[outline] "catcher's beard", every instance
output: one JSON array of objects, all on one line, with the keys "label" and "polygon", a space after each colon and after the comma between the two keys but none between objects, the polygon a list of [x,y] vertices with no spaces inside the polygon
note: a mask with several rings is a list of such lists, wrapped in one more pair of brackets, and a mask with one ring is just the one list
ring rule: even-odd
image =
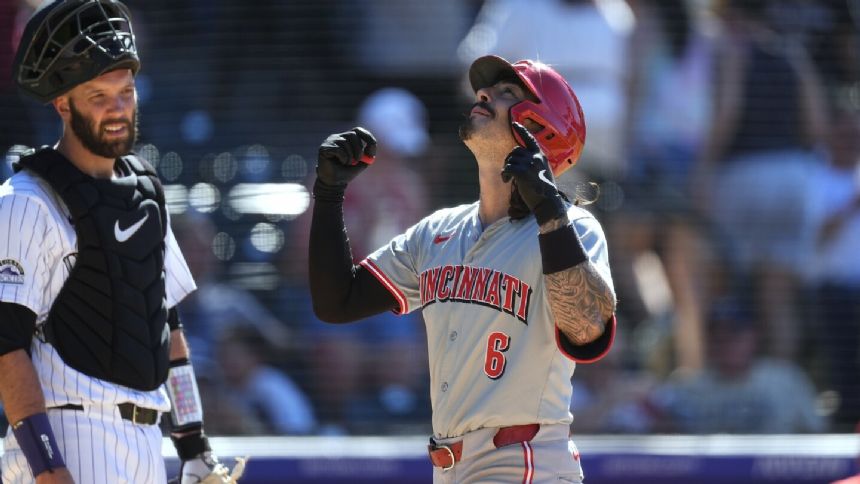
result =
[{"label": "catcher's beard", "polygon": [[[70,118],[70,124],[73,132],[79,139],[84,147],[94,154],[106,158],[117,158],[128,154],[136,142],[138,119],[136,108],[133,114],[133,120],[121,119],[116,119],[103,121],[100,126],[96,126],[95,120],[85,115],[75,108],[74,103],[69,98]],[[119,122],[125,123],[129,134],[125,138],[111,141],[104,139],[104,124]]]},{"label": "catcher's beard", "polygon": [[508,211],[509,217],[513,220],[519,220],[531,215],[531,209],[526,204],[520,194],[516,186],[516,181],[511,181],[511,192]]}]

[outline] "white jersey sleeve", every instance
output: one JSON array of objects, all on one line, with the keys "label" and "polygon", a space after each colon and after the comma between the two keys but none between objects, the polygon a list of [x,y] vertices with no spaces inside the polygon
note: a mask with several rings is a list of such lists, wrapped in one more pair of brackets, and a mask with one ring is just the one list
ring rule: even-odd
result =
[{"label": "white jersey sleeve", "polygon": [[417,255],[413,248],[424,221],[423,220],[402,234],[395,237],[386,245],[378,249],[360,263],[375,276],[397,300],[399,307],[395,312],[399,314],[406,314],[420,307],[420,296],[419,279],[415,261]]},{"label": "white jersey sleeve", "polygon": [[15,303],[28,307],[37,315],[45,313],[52,301],[46,298],[52,274],[57,265],[61,262],[62,250],[58,240],[59,232],[57,224],[41,200],[26,194],[15,193],[10,185],[5,185],[0,188],[0,226],[6,228],[5,233],[0,234],[0,301]]},{"label": "white jersey sleeve", "polygon": [[168,230],[165,239],[165,278],[166,304],[168,308],[172,308],[182,301],[185,297],[196,289],[196,285],[172,230],[168,224]]},{"label": "white jersey sleeve", "polygon": [[598,221],[590,213],[583,209],[573,205],[568,211],[568,216],[571,221],[587,254],[588,258],[599,274],[611,288],[613,284],[610,268],[608,251],[606,239],[603,231]]}]

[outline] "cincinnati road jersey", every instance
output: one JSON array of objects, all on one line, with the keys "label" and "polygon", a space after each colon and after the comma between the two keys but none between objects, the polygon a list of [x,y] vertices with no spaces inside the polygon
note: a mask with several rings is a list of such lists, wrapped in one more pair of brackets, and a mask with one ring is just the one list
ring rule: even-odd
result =
[{"label": "cincinnati road jersey", "polygon": [[[551,424],[572,422],[569,406],[572,390],[571,379],[575,366],[574,357],[563,351],[558,343],[545,288],[538,238],[538,227],[533,216],[515,222],[505,217],[482,230],[476,203],[436,211],[368,256],[361,264],[373,273],[396,298],[401,315],[421,308],[426,325],[431,382],[432,424],[436,438],[454,437],[476,429],[531,423]],[[587,210],[570,205],[568,213],[591,261],[604,279],[611,284],[605,235],[596,220]]]},{"label": "cincinnati road jersey", "polygon": [[[20,304],[27,307],[37,315],[37,325],[43,324],[54,301],[69,274],[77,248],[75,231],[69,220],[68,208],[45,181],[25,169],[16,174],[0,186],[0,227],[10,227],[8,233],[0,234],[0,276],[5,273],[20,272],[16,277],[0,277],[0,301]],[[66,365],[51,345],[34,336],[31,348],[31,356],[44,393],[47,408],[68,403],[82,404],[111,405],[122,402],[131,402],[143,407],[169,411],[170,404],[164,388],[149,392],[140,391],[88,376]],[[165,274],[167,306],[172,307],[197,288],[172,232],[168,230],[166,237]]]}]

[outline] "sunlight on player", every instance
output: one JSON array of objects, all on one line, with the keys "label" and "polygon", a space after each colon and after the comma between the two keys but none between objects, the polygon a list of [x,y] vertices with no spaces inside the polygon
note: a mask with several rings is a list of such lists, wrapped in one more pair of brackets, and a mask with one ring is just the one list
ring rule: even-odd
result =
[{"label": "sunlight on player", "polygon": [[343,202],[347,185],[373,162],[377,140],[363,127],[329,136],[320,147],[310,242],[310,284],[315,312],[325,322],[344,323],[389,310],[401,314],[421,309],[426,325],[429,345],[433,434],[429,450],[436,483],[497,482],[582,482],[578,450],[569,438],[571,379],[576,363],[596,361],[610,349],[615,332],[615,302],[605,238],[598,222],[589,212],[565,199],[553,180],[576,163],[586,138],[583,114],[573,90],[551,66],[526,60],[512,64],[496,56],[477,58],[468,73],[477,98],[459,134],[477,161],[481,199],[474,203],[440,210],[426,217],[354,266],[343,220]]}]

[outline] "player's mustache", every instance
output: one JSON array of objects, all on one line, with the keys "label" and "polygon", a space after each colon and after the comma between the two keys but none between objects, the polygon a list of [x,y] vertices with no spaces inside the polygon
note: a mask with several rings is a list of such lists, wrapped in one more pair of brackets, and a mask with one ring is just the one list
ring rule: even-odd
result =
[{"label": "player's mustache", "polygon": [[481,108],[489,113],[490,117],[494,118],[496,115],[495,111],[491,107],[488,102],[482,101],[478,101],[473,104],[470,108],[468,112],[466,117],[468,118],[470,113],[477,107]]}]

